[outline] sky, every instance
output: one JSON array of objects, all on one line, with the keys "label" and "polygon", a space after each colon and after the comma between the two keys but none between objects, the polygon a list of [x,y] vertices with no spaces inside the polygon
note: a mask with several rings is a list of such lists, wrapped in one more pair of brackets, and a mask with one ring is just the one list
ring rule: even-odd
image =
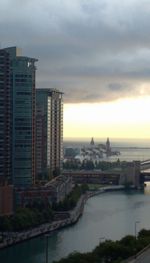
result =
[{"label": "sky", "polygon": [[87,138],[96,137],[131,138],[150,138],[150,114],[149,114],[150,102],[150,0],[144,0],[42,0],[28,0],[24,1],[16,0],[1,0],[0,9],[0,42],[1,48],[9,46],[17,46],[22,48],[23,55],[37,58],[37,88],[54,88],[58,89],[64,93],[64,138],[79,137]]}]

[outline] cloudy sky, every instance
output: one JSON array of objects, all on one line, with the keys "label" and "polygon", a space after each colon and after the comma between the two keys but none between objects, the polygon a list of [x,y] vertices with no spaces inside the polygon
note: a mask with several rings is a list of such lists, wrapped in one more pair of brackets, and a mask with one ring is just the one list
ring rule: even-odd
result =
[{"label": "cloudy sky", "polygon": [[65,137],[108,137],[134,137],[145,138],[150,137],[150,119],[149,115],[150,101],[150,0],[144,0],[43,0],[1,0],[0,11],[0,41],[1,47],[16,45],[22,48],[23,54],[39,59],[37,66],[37,87],[44,88],[56,88],[64,92],[64,133]]}]

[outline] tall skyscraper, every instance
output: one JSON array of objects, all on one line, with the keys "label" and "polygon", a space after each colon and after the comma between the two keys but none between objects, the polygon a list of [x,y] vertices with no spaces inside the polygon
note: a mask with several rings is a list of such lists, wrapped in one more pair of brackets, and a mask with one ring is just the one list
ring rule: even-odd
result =
[{"label": "tall skyscraper", "polygon": [[62,156],[63,152],[62,148],[63,138],[63,105],[62,94],[60,91],[51,89],[37,89],[36,92],[36,171],[38,178],[45,179],[49,179],[59,174],[61,168],[62,162]]},{"label": "tall skyscraper", "polygon": [[[6,75],[8,72],[8,80],[10,77],[10,86],[7,88],[10,88],[11,99],[12,119],[11,139],[12,143],[12,180],[14,185],[20,187],[25,187],[29,186],[33,184],[35,179],[35,72],[36,68],[35,65],[36,59],[22,56],[20,56],[20,51],[16,47],[4,48],[6,49],[1,50],[1,54],[3,51],[9,59],[10,63],[6,66]],[[4,83],[3,89],[7,89],[6,88]]]},{"label": "tall skyscraper", "polygon": [[8,53],[4,50],[0,50],[0,181],[3,180],[10,180],[12,175],[11,170],[11,99],[10,78],[10,57]]}]

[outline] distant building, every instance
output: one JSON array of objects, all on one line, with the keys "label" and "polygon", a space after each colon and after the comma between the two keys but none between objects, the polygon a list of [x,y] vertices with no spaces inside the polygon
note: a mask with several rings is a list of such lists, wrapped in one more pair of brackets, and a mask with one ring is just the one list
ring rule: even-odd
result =
[{"label": "distant building", "polygon": [[37,89],[36,92],[36,167],[37,179],[50,179],[55,176],[59,175],[62,165],[63,153],[63,149],[62,145],[63,141],[63,103],[62,94],[60,91],[51,89]]},{"label": "distant building", "polygon": [[89,162],[89,161],[93,163],[96,169],[97,167],[98,169],[97,165],[100,161],[104,160],[108,161],[108,157],[112,156],[116,156],[120,155],[120,153],[119,151],[115,151],[111,149],[109,138],[107,138],[107,140],[105,144],[99,143],[101,144],[96,144],[94,143],[94,139],[92,138],[90,143],[87,145],[80,148],[79,147],[80,152],[77,152],[75,156],[73,156],[73,154],[69,156],[69,153],[67,156],[66,152],[68,153],[69,150],[70,153],[74,152],[75,154],[74,148],[68,147],[68,150],[65,147],[65,156],[64,163],[68,162],[66,161],[70,162],[70,163],[72,167],[73,162],[76,162],[77,160],[82,164],[83,164],[82,168],[85,166],[83,165]]},{"label": "distant building", "polygon": [[[2,165],[3,173],[1,169],[1,173],[5,176],[11,176],[13,184],[18,187],[25,187],[29,186],[33,184],[35,179],[35,72],[36,68],[35,65],[36,59],[22,56],[20,56],[20,50],[15,47],[11,47],[0,50],[1,57],[0,64],[1,66],[0,71],[0,75],[2,79],[2,83],[0,80],[1,94],[1,103],[0,110],[2,114],[2,118],[0,122],[2,129],[0,134],[5,133],[3,140],[5,143],[0,145],[0,150],[4,149],[4,151],[7,150],[2,155],[3,160]],[[11,133],[11,139],[9,138]],[[12,142],[12,148],[10,147]]]},{"label": "distant building", "polygon": [[64,150],[64,157],[66,158],[70,158],[74,157],[79,154],[80,154],[80,148],[69,147],[65,147]]},{"label": "distant building", "polygon": [[122,173],[120,179],[120,184],[122,184],[133,185],[138,188],[140,185],[140,174],[141,172],[140,161],[132,161],[134,162],[129,162],[125,163],[125,164],[122,168]]},{"label": "distant building", "polygon": [[95,145],[93,136],[90,143],[90,146],[94,146]]},{"label": "distant building", "polygon": [[109,156],[111,155],[111,148],[109,138],[107,138],[106,145],[106,155]]}]

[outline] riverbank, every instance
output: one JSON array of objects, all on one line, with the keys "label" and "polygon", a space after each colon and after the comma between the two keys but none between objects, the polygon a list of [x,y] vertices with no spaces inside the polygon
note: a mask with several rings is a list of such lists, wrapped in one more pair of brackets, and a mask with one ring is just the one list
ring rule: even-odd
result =
[{"label": "riverbank", "polygon": [[69,211],[68,212],[68,218],[60,220],[57,220],[50,223],[43,224],[39,226],[25,231],[17,232],[4,232],[0,233],[3,239],[3,242],[0,243],[0,249],[19,243],[29,239],[34,238],[41,235],[48,233],[46,232],[51,232],[57,230],[75,223],[83,213],[84,205],[87,199],[88,199],[88,195],[87,194],[83,194],[85,195],[82,195],[78,202],[76,206],[73,210]]},{"label": "riverbank", "polygon": [[[79,219],[77,223],[49,233],[48,236],[48,262],[51,263],[59,260],[67,256],[74,251],[77,251],[83,253],[91,252],[99,243],[108,240],[118,240],[127,235],[134,235],[135,231],[135,221],[141,222],[136,226],[137,234],[142,229],[150,229],[150,196],[148,190],[150,187],[146,187],[143,191],[135,190],[119,191],[107,192],[100,194],[88,199],[84,206],[84,210],[82,215]],[[45,263],[46,249],[46,244],[47,240],[44,234],[43,236],[39,236],[0,250],[0,262],[10,263],[13,257],[14,263]]]},{"label": "riverbank", "polygon": [[6,232],[0,233],[3,237],[3,242],[0,243],[0,249],[2,249],[16,244],[41,235],[63,228],[76,223],[82,214],[84,209],[84,205],[87,200],[91,197],[108,191],[113,191],[122,190],[125,188],[122,186],[107,186],[109,187],[104,187],[99,190],[95,191],[90,191],[80,197],[79,201],[77,203],[76,207],[72,210],[67,212],[68,216],[67,218],[59,220],[54,221],[50,223],[43,224],[37,227],[27,230],[19,232]]},{"label": "riverbank", "polygon": [[99,242],[98,246],[96,246],[92,252],[85,252],[83,253],[79,252],[75,252],[71,254],[68,255],[68,256],[57,261],[54,262],[57,263],[70,263],[70,262],[74,263],[78,262],[79,263],[90,263],[105,262],[132,263],[145,262],[145,263],[150,261],[150,230],[148,230],[142,229],[138,234],[137,236],[133,235],[127,235],[120,239],[115,241],[111,240],[106,240],[103,242]]}]

